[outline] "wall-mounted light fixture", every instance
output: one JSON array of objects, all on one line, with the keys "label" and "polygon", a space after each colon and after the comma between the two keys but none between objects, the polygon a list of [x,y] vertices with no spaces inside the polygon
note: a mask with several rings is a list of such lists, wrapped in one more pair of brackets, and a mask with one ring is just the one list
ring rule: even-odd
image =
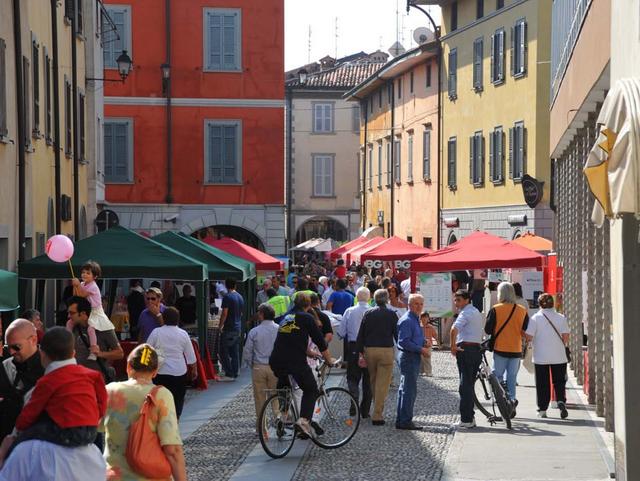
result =
[{"label": "wall-mounted light fixture", "polygon": [[120,79],[93,78],[86,78],[85,81],[119,82],[124,83],[130,72],[131,72],[133,63],[126,50],[123,50],[116,60],[117,67]]}]

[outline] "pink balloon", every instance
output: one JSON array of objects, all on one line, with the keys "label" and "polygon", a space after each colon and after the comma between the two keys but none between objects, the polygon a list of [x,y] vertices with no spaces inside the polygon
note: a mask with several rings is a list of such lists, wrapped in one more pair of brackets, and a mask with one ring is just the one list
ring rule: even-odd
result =
[{"label": "pink balloon", "polygon": [[65,235],[55,235],[48,240],[46,244],[45,251],[46,255],[54,262],[67,262],[73,256],[74,250],[73,242]]}]

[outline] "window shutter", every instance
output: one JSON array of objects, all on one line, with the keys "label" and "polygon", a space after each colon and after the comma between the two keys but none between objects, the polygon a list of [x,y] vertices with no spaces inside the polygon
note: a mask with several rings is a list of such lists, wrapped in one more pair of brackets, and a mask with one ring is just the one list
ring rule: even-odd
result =
[{"label": "window shutter", "polygon": [[520,178],[522,178],[526,172],[527,148],[527,129],[523,126],[521,126],[521,146],[522,153],[520,167]]},{"label": "window shutter", "polygon": [[498,157],[497,164],[499,170],[498,175],[498,180],[502,182],[504,179],[504,139],[505,135],[501,128],[497,136],[497,140],[499,141]]},{"label": "window shutter", "polygon": [[479,160],[480,163],[479,168],[479,176],[480,174],[479,182],[484,185],[485,175],[485,146],[486,148],[485,141],[485,137],[481,136],[479,141],[480,145]]},{"label": "window shutter", "polygon": [[470,151],[469,160],[469,179],[471,184],[473,184],[475,179],[474,171],[475,149],[475,140],[474,136],[471,136],[469,140],[470,140],[470,148],[469,153]]},{"label": "window shutter", "polygon": [[0,38],[0,136],[8,136],[7,119],[7,112],[6,89],[6,79],[7,75],[6,62],[6,44],[4,40]]},{"label": "window shutter", "polygon": [[75,0],[66,0],[65,3],[65,17],[70,20],[73,19],[74,15],[74,4]]},{"label": "window shutter", "polygon": [[221,36],[223,59],[223,68],[226,70],[234,70],[239,68],[239,64],[237,56],[238,52],[237,38],[238,28],[238,14],[234,12],[221,15],[222,21],[222,38]]},{"label": "window shutter", "polygon": [[114,133],[115,147],[114,178],[119,181],[124,181],[128,180],[128,123],[124,122],[115,124]]},{"label": "window shutter", "polygon": [[331,132],[333,131],[332,120],[332,106],[331,104],[328,104],[324,105],[324,123],[323,130],[326,132]]},{"label": "window shutter", "polygon": [[520,46],[521,54],[520,73],[525,74],[527,70],[527,58],[528,54],[527,33],[527,24],[524,20],[520,25],[521,35],[521,42]]},{"label": "window shutter", "polygon": [[407,178],[409,182],[413,182],[413,135],[410,135],[408,139],[408,167]]},{"label": "window shutter", "polygon": [[104,144],[104,176],[106,181],[110,180],[113,175],[113,124],[111,123],[105,122],[103,126]]},{"label": "window shutter", "polygon": [[505,77],[505,32],[503,29],[499,34],[499,76],[498,81],[504,81]]},{"label": "window shutter", "polygon": [[209,69],[221,69],[222,65],[222,16],[209,11],[208,16],[209,38]]},{"label": "window shutter", "polygon": [[517,24],[515,28],[511,27],[511,46],[510,53],[511,75],[514,76],[518,71],[516,64],[518,56],[515,54],[518,43],[517,44],[516,38],[518,31],[518,25]]},{"label": "window shutter", "polygon": [[391,184],[392,179],[391,174],[392,176],[391,152],[391,141],[388,141],[386,146],[387,168],[387,185]]},{"label": "window shutter", "polygon": [[490,144],[489,155],[490,180],[492,181],[496,180],[495,177],[494,159],[496,158],[494,155],[494,149],[496,145],[494,139],[496,132],[494,131],[489,133]]},{"label": "window shutter", "polygon": [[430,151],[431,135],[430,131],[425,131],[423,134],[423,179],[430,179]]},{"label": "window shutter", "polygon": [[496,37],[495,35],[491,35],[491,53],[490,57],[491,61],[490,68],[490,80],[492,83],[496,81],[495,69],[496,67],[495,63],[496,51]]},{"label": "window shutter", "polygon": [[313,161],[313,167],[314,189],[314,195],[318,196],[321,192],[322,188],[321,167],[320,163],[322,159],[318,156],[314,156]]},{"label": "window shutter", "polygon": [[24,140],[23,138],[24,145],[28,147],[30,144],[30,139],[31,135],[28,127],[30,124],[31,103],[30,68],[30,64],[28,58],[23,56],[23,81],[24,91],[23,106],[25,115],[24,124],[26,128],[24,134]]},{"label": "window shutter", "polygon": [[514,176],[514,161],[515,163],[514,154],[514,128],[512,127],[510,128],[509,129],[509,178],[513,178]]}]

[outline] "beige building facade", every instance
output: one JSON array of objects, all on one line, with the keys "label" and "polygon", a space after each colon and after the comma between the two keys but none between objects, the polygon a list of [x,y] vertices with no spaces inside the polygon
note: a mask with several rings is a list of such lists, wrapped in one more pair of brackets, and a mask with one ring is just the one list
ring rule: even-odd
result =
[{"label": "beige building facade", "polygon": [[437,81],[438,69],[435,42],[417,47],[392,60],[383,66],[373,75],[348,93],[348,98],[360,104],[362,124],[360,132],[360,168],[363,228],[379,227],[386,236],[395,235],[423,247],[436,248],[438,236],[438,101]]},{"label": "beige building facade", "polygon": [[[102,55],[101,32],[101,3],[89,0],[70,0],[66,2],[52,2],[41,0],[0,2],[0,172],[0,268],[15,271],[19,261],[44,253],[46,239],[57,233],[67,234],[78,240],[93,232],[92,221],[87,215],[88,211],[95,211],[95,194],[89,194],[89,169],[95,166],[100,135],[97,129],[89,130],[95,123],[88,120],[88,101],[103,84],[85,82],[85,56],[91,48],[93,56]],[[44,305],[53,311],[55,304],[53,289],[47,289]],[[102,109],[101,99],[92,106],[91,116],[99,116]],[[24,137],[19,136],[20,118],[18,106],[24,114]],[[21,54],[14,40],[15,28],[20,30]],[[31,293],[27,291],[23,303],[32,306]],[[20,65],[21,83],[19,90],[16,65]],[[72,52],[72,37],[75,44],[75,61]],[[76,22],[76,34],[72,36],[72,25]],[[24,238],[23,250],[19,244],[23,234]],[[24,168],[24,183],[19,173]],[[16,62],[16,55],[21,55],[22,61]],[[58,35],[54,39],[54,25]]]},{"label": "beige building facade", "polygon": [[316,72],[308,73],[306,68],[293,71],[286,84],[287,102],[287,145],[286,152],[288,205],[290,202],[288,237],[289,248],[311,238],[332,238],[340,243],[357,237],[361,231],[358,165],[358,151],[361,116],[359,106],[342,98],[345,93],[368,77],[383,64],[369,55],[361,54],[345,61],[335,60],[327,57],[321,61],[321,66]]}]

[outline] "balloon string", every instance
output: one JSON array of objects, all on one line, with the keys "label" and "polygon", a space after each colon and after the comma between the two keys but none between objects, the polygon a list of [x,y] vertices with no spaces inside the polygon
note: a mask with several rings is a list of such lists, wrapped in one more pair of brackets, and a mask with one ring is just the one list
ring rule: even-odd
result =
[{"label": "balloon string", "polygon": [[72,265],[71,261],[69,258],[68,263],[70,268],[71,274],[72,279],[76,277],[75,276]]}]

